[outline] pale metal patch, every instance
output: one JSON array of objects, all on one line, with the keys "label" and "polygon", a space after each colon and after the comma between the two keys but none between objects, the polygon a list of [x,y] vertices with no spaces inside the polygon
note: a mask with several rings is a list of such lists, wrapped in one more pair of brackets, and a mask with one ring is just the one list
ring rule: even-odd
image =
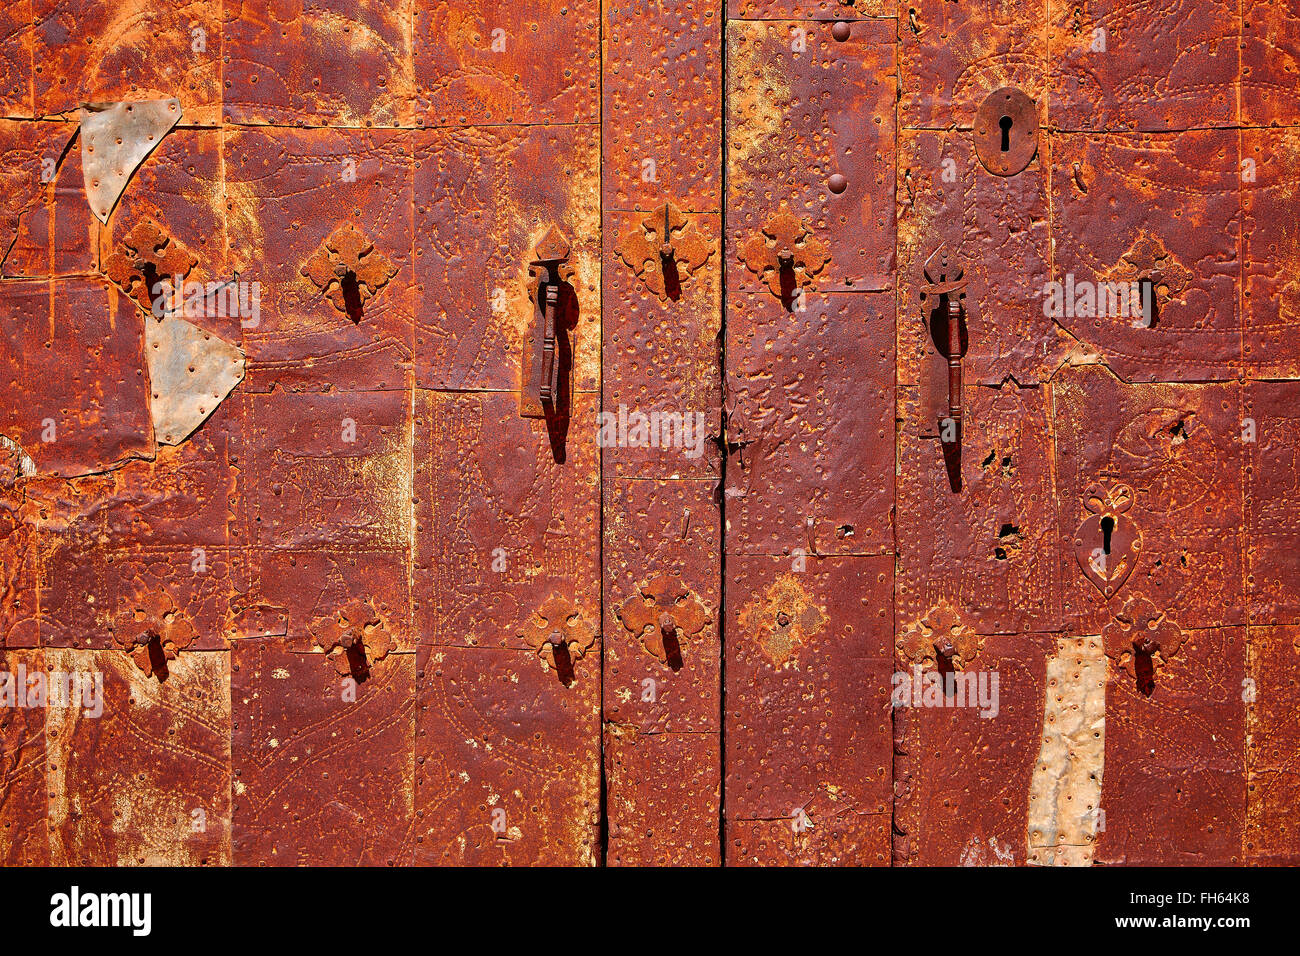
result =
[{"label": "pale metal patch", "polygon": [[187,439],[245,376],[245,356],[241,349],[181,318],[169,316],[159,320],[149,318],[146,322],[146,351],[150,380],[150,411],[156,440],[160,443],[174,445]]},{"label": "pale metal patch", "polygon": [[1100,807],[1105,741],[1105,700],[1107,661],[1101,636],[1059,639],[1056,654],[1047,660],[1045,705],[1040,753],[1035,765],[1028,800],[1028,835],[1027,858],[1030,864],[1066,866],[1091,865],[1097,834],[1104,829],[1104,815]]},{"label": "pale metal patch", "polygon": [[80,131],[85,192],[93,214],[105,225],[134,172],[161,140],[180,120],[183,111],[178,98],[86,105],[80,109]]},{"label": "pale metal patch", "polygon": [[26,453],[19,444],[6,436],[0,434],[0,483],[7,486],[12,484],[18,477],[30,477],[36,474],[36,467],[32,459]]}]

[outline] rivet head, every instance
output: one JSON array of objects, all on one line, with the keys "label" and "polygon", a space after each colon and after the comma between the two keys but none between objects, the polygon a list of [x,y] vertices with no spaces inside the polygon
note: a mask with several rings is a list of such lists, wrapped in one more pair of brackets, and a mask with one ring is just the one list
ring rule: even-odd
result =
[{"label": "rivet head", "polygon": [[829,177],[827,184],[831,192],[837,194],[844,192],[848,184],[846,177],[839,173],[835,173]]},{"label": "rivet head", "polygon": [[832,28],[832,35],[835,40],[842,42],[847,40],[850,35],[850,25],[844,21],[837,21]]}]

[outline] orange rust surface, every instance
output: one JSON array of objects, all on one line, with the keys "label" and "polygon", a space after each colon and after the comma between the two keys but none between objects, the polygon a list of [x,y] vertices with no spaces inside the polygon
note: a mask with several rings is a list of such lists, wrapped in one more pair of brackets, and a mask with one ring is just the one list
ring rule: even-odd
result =
[{"label": "orange rust surface", "polygon": [[[195,0],[16,0],[0,8],[0,865],[750,865],[1295,864],[1300,644],[1300,177],[1300,15],[1273,0],[1213,0],[1159,9],[1111,0],[542,0]],[[247,358],[245,378],[179,446],[154,435],[152,367],[185,376],[147,346],[154,277],[199,283],[205,302],[255,303],[185,317]],[[173,96],[184,114],[134,171],[105,225],[86,204],[79,107]],[[1009,85],[1033,99],[1035,155],[1021,172],[999,177],[977,158],[971,129],[986,95]],[[535,418],[548,319],[533,252],[552,229],[567,237],[565,308],[550,320],[560,397]],[[1110,286],[1150,291],[1153,313],[1111,314],[1073,293]],[[921,267],[942,246],[965,270],[944,304]],[[958,703],[949,685],[996,676],[997,699]],[[68,674],[99,679],[97,699],[55,693]]]}]

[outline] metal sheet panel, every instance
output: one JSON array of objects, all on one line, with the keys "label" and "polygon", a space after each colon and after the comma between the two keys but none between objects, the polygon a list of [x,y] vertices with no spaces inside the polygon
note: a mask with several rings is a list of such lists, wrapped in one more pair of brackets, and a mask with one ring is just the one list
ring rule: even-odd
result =
[{"label": "metal sheet panel", "polygon": [[[0,271],[6,278],[43,277],[53,274],[85,274],[95,262],[95,230],[85,197],[79,150],[73,147],[79,132],[75,123],[37,123],[0,120],[0,181],[4,189],[0,201],[0,222],[7,237],[7,247],[0,256]],[[58,242],[50,241],[53,234],[58,236]]]},{"label": "metal sheet panel", "polygon": [[415,245],[414,249],[416,382],[423,387],[446,389],[521,389],[521,362],[532,313],[527,288],[534,246],[553,224],[569,239],[578,313],[575,327],[566,333],[573,352],[572,379],[575,389],[590,390],[599,384],[600,342],[600,143],[598,131],[590,126],[524,127],[425,130],[414,137]]},{"label": "metal sheet panel", "polygon": [[[1235,384],[1203,385],[1125,385],[1101,366],[1084,366],[1061,373],[1053,387],[1056,442],[1057,489],[1066,621],[1079,633],[1097,633],[1133,597],[1145,597],[1169,612],[1184,629],[1245,624],[1243,505],[1244,446],[1242,442],[1241,389]],[[1109,493],[1119,484],[1132,489],[1132,506],[1117,519],[1135,528],[1140,540],[1124,554],[1118,546],[1099,561],[1117,569],[1121,560],[1130,562],[1126,578],[1117,582],[1109,597],[1084,570],[1090,557],[1079,558],[1078,540],[1093,544],[1086,530],[1090,489],[1097,485]]]},{"label": "metal sheet panel", "polygon": [[[179,96],[185,105],[187,122],[210,125],[220,122],[222,95],[221,70],[221,5],[213,0],[166,0],[160,3],[148,2],[104,3],[97,0],[31,0],[35,28],[32,46],[35,116],[70,112],[82,104]],[[95,39],[94,52],[88,56],[83,38]]]},{"label": "metal sheet panel", "polygon": [[[158,599],[168,604],[177,619],[193,630],[193,648],[211,650],[225,647],[223,637],[230,600],[230,564],[224,547],[205,548],[186,544],[131,544],[121,547],[103,543],[84,533],[41,535],[42,557],[40,588],[39,629],[41,646],[104,650],[115,647],[114,630],[119,618],[140,602]],[[195,546],[202,550],[201,564]]]},{"label": "metal sheet panel", "polygon": [[221,28],[225,54],[222,65],[222,116],[226,123],[358,127],[408,125],[412,117],[411,100],[413,81],[410,4],[380,0],[311,0],[285,5],[267,0],[243,0],[223,4]]},{"label": "metal sheet panel", "polygon": [[[1238,239],[1241,217],[1238,135],[1230,130],[1209,130],[1167,134],[1133,135],[1063,135],[1053,138],[1051,150],[1055,281],[1075,290],[1059,321],[1089,351],[1097,352],[1114,372],[1127,381],[1223,381],[1237,376],[1242,357],[1242,327],[1237,286],[1241,266]],[[1155,282],[1155,307],[1150,319],[1108,307],[1108,314],[1093,314],[1083,290],[1090,284],[1141,282],[1144,278]]]},{"label": "metal sheet panel", "polygon": [[6,546],[0,554],[0,602],[0,648],[39,647],[39,620],[40,568],[39,537],[24,512],[24,502],[6,491],[0,498],[0,529]]},{"label": "metal sheet panel", "polygon": [[[621,732],[718,734],[720,730],[721,601],[720,562],[720,532],[714,484],[701,481],[611,479],[606,481],[604,520],[604,717]],[[659,620],[665,612],[674,622],[674,634],[666,641]]]},{"label": "metal sheet panel", "polygon": [[[893,557],[811,557],[802,571],[786,557],[727,556],[726,673],[726,765],[724,813],[729,862],[792,863],[828,860],[849,864],[886,860],[888,828],[881,823],[892,814],[892,734],[890,718]],[[754,821],[779,821],[800,839],[778,840],[764,827],[751,831]]]},{"label": "metal sheet panel", "polygon": [[966,414],[957,443],[944,444],[937,438],[918,437],[924,412],[915,389],[899,389],[899,476],[897,480],[898,626],[903,630],[945,602],[960,609],[979,633],[1032,633],[1062,628],[1062,591],[1048,398],[1044,388],[1020,388],[1010,383],[1000,388],[966,387]]},{"label": "metal sheet panel", "polygon": [[603,91],[603,207],[608,210],[652,209],[668,198],[687,211],[717,211],[721,187],[722,27],[718,5],[700,0],[637,0],[604,4]]},{"label": "metal sheet panel", "polygon": [[[606,472],[617,476],[705,478],[720,473],[721,381],[719,338],[721,331],[721,237],[717,214],[690,215],[687,228],[709,246],[709,258],[693,271],[679,270],[679,297],[660,298],[620,255],[629,235],[641,230],[644,219],[656,214],[650,211],[624,213],[607,211],[604,220],[606,239],[604,290],[603,410],[609,413],[611,429],[601,451]],[[639,433],[637,416],[645,416],[646,433]],[[660,269],[656,261],[648,269]],[[664,415],[680,416],[669,421]]]},{"label": "metal sheet panel", "polygon": [[46,780],[48,784],[50,861],[53,865],[133,866],[138,865],[230,865],[231,859],[231,661],[226,652],[190,653],[172,662],[168,679],[162,682],[141,672],[131,658],[116,649],[104,651],[45,650],[43,660],[50,674],[102,675],[102,714],[83,706],[49,706],[46,715]]},{"label": "metal sheet panel", "polygon": [[[609,478],[604,487],[604,614],[603,707],[608,826],[607,862],[613,865],[702,865],[718,863],[721,762],[720,528],[715,483],[702,481]],[[669,634],[663,631],[664,614],[671,622]]]},{"label": "metal sheet panel", "polygon": [[[138,309],[121,307],[101,283],[86,278],[52,283],[21,283],[8,286],[11,320],[4,325],[6,377],[14,388],[0,423],[0,431],[21,447],[40,473],[69,477],[103,471],[130,458],[149,455],[152,435],[143,369],[143,318]],[[61,369],[63,374],[49,375],[51,369]]]},{"label": "metal sheet panel", "polygon": [[901,80],[900,121],[904,127],[959,127],[970,130],[981,101],[989,92],[1011,85],[1042,103],[1048,79],[1048,39],[1043,27],[1049,4],[1044,0],[978,0],[954,4],[943,0],[899,0],[897,7]]},{"label": "metal sheet panel", "polygon": [[969,132],[904,131],[900,134],[898,150],[898,380],[904,384],[923,384],[929,370],[926,365],[937,353],[927,305],[922,296],[927,284],[923,265],[942,245],[954,253],[964,268],[967,285],[964,299],[967,347],[962,359],[964,380],[969,384],[998,385],[1010,378],[1024,386],[1046,381],[1075,343],[1043,310],[1043,294],[1050,275],[1050,221],[1045,150],[1022,172],[1012,177],[993,176],[979,162]]},{"label": "metal sheet panel", "polygon": [[743,866],[797,865],[802,866],[888,866],[890,861],[889,849],[891,822],[888,814],[849,809],[841,811],[837,809],[829,818],[823,813],[819,829],[815,820],[810,828],[806,822],[792,819],[764,820],[738,819],[728,826],[727,865]]},{"label": "metal sheet panel", "polygon": [[[400,389],[406,385],[412,361],[412,134],[406,132],[320,129],[272,131],[244,128],[227,132],[224,139],[226,218],[230,244],[228,267],[246,282],[260,282],[259,315],[241,320],[242,343],[249,360],[245,391],[268,391],[276,382],[289,389],[314,390]],[[358,320],[337,308],[303,272],[303,267],[342,222],[352,222],[398,270],[393,279],[363,306]],[[318,209],[334,210],[330,216],[313,214]]]},{"label": "metal sheet panel", "polygon": [[1294,626],[1250,627],[1247,649],[1247,675],[1241,688],[1246,705],[1246,742],[1247,804],[1243,838],[1243,862],[1250,864],[1294,866],[1300,858],[1300,848],[1289,819],[1297,798],[1294,769],[1300,748],[1298,720],[1294,705],[1296,656],[1300,654],[1300,642]]},{"label": "metal sheet panel", "polygon": [[32,50],[34,25],[31,0],[16,0],[0,10],[0,115],[31,117],[33,108],[32,91],[33,69]]},{"label": "metal sheet panel", "polygon": [[573,684],[567,687],[532,649],[445,646],[420,648],[417,697],[415,816],[415,861],[421,864],[482,865],[597,865],[600,861],[599,655],[592,653],[573,663]]},{"label": "metal sheet panel", "polygon": [[643,734],[614,722],[607,722],[604,739],[606,783],[606,811],[609,823],[606,863],[611,866],[717,866],[720,860],[718,822],[720,809],[720,735],[713,733],[688,733],[668,732]]},{"label": "metal sheet panel", "polygon": [[1095,129],[1156,131],[1229,126],[1237,120],[1239,62],[1235,49],[1241,29],[1238,4],[1231,0],[1212,0],[1192,6],[1173,6],[1145,9],[1116,0],[1103,0],[1086,5],[1051,4],[1048,13],[1047,45],[1051,51],[1051,110],[1062,130]]},{"label": "metal sheet panel", "polygon": [[1246,0],[1240,5],[1241,27],[1240,78],[1240,123],[1246,127],[1288,125],[1294,117],[1298,102],[1294,83],[1288,80],[1300,58],[1300,11],[1265,0]]},{"label": "metal sheet panel", "polygon": [[729,554],[873,554],[892,551],[893,497],[892,357],[894,341],[892,296],[880,294],[810,295],[806,312],[785,313],[774,296],[764,294],[731,296],[728,319],[728,470],[726,485]]},{"label": "metal sheet panel", "polygon": [[1244,391],[1244,407],[1240,426],[1245,454],[1244,519],[1246,597],[1250,624],[1259,626],[1300,625],[1300,491],[1295,452],[1300,440],[1300,382],[1247,382]]},{"label": "metal sheet panel", "polygon": [[[1027,857],[1026,831],[1032,778],[1043,725],[1043,701],[1046,690],[1045,665],[1052,639],[1040,634],[1023,633],[987,637],[962,674],[975,683],[942,691],[937,704],[894,708],[895,746],[894,865],[958,866],[1023,865]],[[896,664],[909,681],[916,680],[911,661],[900,657]]]},{"label": "metal sheet panel", "polygon": [[[894,265],[892,175],[890,160],[894,147],[893,107],[895,84],[894,24],[882,19],[853,22],[847,40],[834,39],[831,24],[812,21],[730,21],[727,38],[727,179],[728,292],[752,292],[764,287],[746,265],[743,250],[783,203],[830,252],[830,261],[816,277],[819,292],[892,289]],[[830,178],[844,176],[844,190],[832,192]]]},{"label": "metal sheet panel", "polygon": [[1293,208],[1300,190],[1295,171],[1300,157],[1300,134],[1293,130],[1267,130],[1243,129],[1240,134],[1241,163],[1242,253],[1241,301],[1243,334],[1243,364],[1250,377],[1294,379],[1300,375],[1300,281],[1296,277],[1296,267],[1300,260],[1300,239],[1287,226],[1287,210]]},{"label": "metal sheet panel", "polygon": [[1247,797],[1246,762],[1246,705],[1243,700],[1246,633],[1245,627],[1193,629],[1173,660],[1158,670],[1151,697],[1139,693],[1131,676],[1113,669],[1107,689],[1106,764],[1101,796],[1105,825],[1098,836],[1096,858],[1098,863],[1137,865],[1235,865],[1243,863],[1243,834]]},{"label": "metal sheet panel", "polygon": [[846,20],[879,17],[892,17],[894,12],[891,0],[728,0],[727,15],[731,19],[769,20],[773,19]]},{"label": "metal sheet panel", "polygon": [[[46,712],[44,707],[28,707],[18,699],[19,692],[26,698],[29,687],[25,675],[44,671],[44,654],[39,650],[7,651],[0,653],[0,664],[11,683],[13,700],[0,714],[0,861],[6,866],[48,866],[50,861],[46,760]],[[20,672],[25,680],[17,680]]]},{"label": "metal sheet panel", "polygon": [[[565,445],[564,461],[556,462],[548,428],[540,421],[519,416],[516,393],[457,393],[423,392],[419,395],[413,589],[419,643],[438,646],[494,647],[533,651],[523,634],[525,625],[553,594],[569,603],[599,630],[599,511],[597,461],[593,430],[574,426]],[[591,395],[578,395],[573,418],[580,423],[594,420],[595,401]]]},{"label": "metal sheet panel", "polygon": [[235,865],[409,865],[412,845],[415,711],[415,660],[412,654],[392,654],[374,666],[368,679],[359,683],[340,676],[322,653],[303,653],[283,637],[234,641],[231,653],[231,760],[233,768],[233,861]]},{"label": "metal sheet panel", "polygon": [[[180,129],[167,134],[136,173],[113,212],[107,227],[98,227],[96,266],[103,269],[114,252],[123,249],[122,243],[141,223],[157,226],[172,243],[182,246],[196,261],[185,280],[204,283],[221,282],[232,277],[228,267],[227,206],[223,178],[222,135],[221,131]],[[192,314],[186,317],[228,342],[239,343],[241,339],[239,316],[209,316]],[[67,216],[83,213],[84,200],[79,190],[76,196],[60,197],[56,214]]]},{"label": "metal sheet panel", "polygon": [[600,83],[599,26],[600,8],[596,0],[552,0],[524,5],[496,0],[479,0],[467,5],[442,1],[414,4],[413,19],[415,94],[415,116],[420,125],[469,124],[553,125],[596,122]]}]

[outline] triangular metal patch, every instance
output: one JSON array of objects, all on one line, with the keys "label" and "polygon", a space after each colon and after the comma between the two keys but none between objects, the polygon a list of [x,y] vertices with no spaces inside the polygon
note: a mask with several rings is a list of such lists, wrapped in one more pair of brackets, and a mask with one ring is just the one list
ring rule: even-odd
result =
[{"label": "triangular metal patch", "polygon": [[156,441],[162,444],[176,445],[188,438],[245,376],[245,356],[241,350],[186,320],[170,316],[159,320],[147,317],[145,346],[150,378],[150,410]]},{"label": "triangular metal patch", "polygon": [[80,130],[82,149],[82,163],[86,195],[93,214],[105,225],[134,172],[161,140],[180,120],[182,111],[179,99],[168,99],[86,105],[80,110]]}]

